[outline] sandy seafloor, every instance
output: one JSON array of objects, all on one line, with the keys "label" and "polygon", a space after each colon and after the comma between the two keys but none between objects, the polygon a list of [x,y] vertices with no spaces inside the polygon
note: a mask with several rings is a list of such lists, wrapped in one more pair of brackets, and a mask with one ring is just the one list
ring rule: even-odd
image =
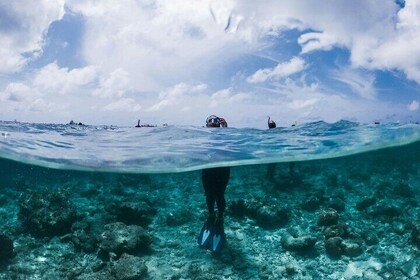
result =
[{"label": "sandy seafloor", "polygon": [[[54,170],[1,160],[0,183],[0,234],[13,241],[13,256],[3,256],[0,268],[0,279],[420,279],[419,229],[420,231],[420,154],[419,143],[408,146],[340,158],[296,163],[292,174],[289,169],[289,163],[276,163],[274,177],[267,177],[268,165],[256,165],[232,167],[230,180],[226,194],[227,204],[225,227],[227,242],[222,254],[214,254],[199,248],[196,241],[199,230],[206,217],[206,209],[200,171],[170,174],[118,174]],[[152,238],[151,244],[143,241],[130,240],[129,232],[133,228]],[[61,220],[62,224],[56,227],[54,219]],[[117,245],[109,244],[110,234]]]}]

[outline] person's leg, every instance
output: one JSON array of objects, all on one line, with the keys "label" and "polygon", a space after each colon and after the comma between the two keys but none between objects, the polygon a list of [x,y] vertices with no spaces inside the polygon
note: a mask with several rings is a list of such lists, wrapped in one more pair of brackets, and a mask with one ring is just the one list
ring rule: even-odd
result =
[{"label": "person's leg", "polygon": [[205,189],[206,195],[206,202],[208,210],[208,213],[209,217],[214,217],[215,215],[214,207],[216,199],[216,197],[214,193],[207,188]]},{"label": "person's leg", "polygon": [[207,208],[208,208],[208,216],[201,229],[197,240],[200,247],[207,249],[210,249],[213,236],[214,227],[215,219],[216,221],[214,207],[216,199],[214,189],[213,191],[213,186],[211,183],[211,173],[208,169],[202,170],[202,183],[205,191]]},{"label": "person's leg", "polygon": [[[198,241],[199,245],[212,251],[218,251],[222,250],[225,237],[224,233],[223,216],[225,209],[225,200],[224,195],[230,174],[230,167],[222,167],[220,168],[203,169],[202,174],[202,182],[205,190],[207,207],[209,212],[209,216],[202,229],[199,235]],[[215,218],[214,203],[216,202],[218,210],[218,217]]]},{"label": "person's leg", "polygon": [[219,218],[223,219],[223,215],[225,210],[226,203],[224,195],[224,191],[222,192],[220,192],[216,198],[217,207],[218,211],[218,218]]},{"label": "person's leg", "polygon": [[213,183],[211,179],[211,172],[209,172],[209,169],[206,169],[202,171],[202,183],[205,191],[206,201],[208,212],[209,217],[214,217],[215,215],[214,207],[216,200],[216,192],[215,192]]},{"label": "person's leg", "polygon": [[209,215],[214,215],[214,207],[215,201],[217,204],[218,212],[218,216],[222,218],[225,210],[225,201],[224,194],[229,180],[230,174],[230,167],[219,167],[221,168],[204,169],[202,172],[202,180],[203,186],[205,190],[207,207],[208,207]]},{"label": "person's leg", "polygon": [[267,170],[267,176],[268,180],[273,181],[275,180],[275,176],[276,168],[276,163],[270,163],[269,165],[268,163]]},{"label": "person's leg", "polygon": [[216,200],[218,212],[218,218],[223,219],[223,215],[226,207],[225,193],[229,179],[230,175],[230,168],[228,167],[224,167],[219,169],[219,179],[216,186]]},{"label": "person's leg", "polygon": [[294,175],[296,174],[294,168],[295,170],[295,162],[289,162],[289,175]]}]

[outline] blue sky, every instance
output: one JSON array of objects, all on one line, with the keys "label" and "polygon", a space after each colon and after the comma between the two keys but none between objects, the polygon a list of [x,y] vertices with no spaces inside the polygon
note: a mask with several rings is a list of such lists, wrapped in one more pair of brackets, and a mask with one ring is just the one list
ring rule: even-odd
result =
[{"label": "blue sky", "polygon": [[291,1],[209,0],[120,0],[73,0],[41,1],[17,0],[0,5],[0,119],[31,122],[66,123],[72,120],[93,124],[135,125],[138,118],[145,123],[159,124],[202,125],[208,115],[215,114],[225,117],[230,126],[265,128],[268,114],[281,126],[320,120],[334,122],[343,119],[365,122],[380,121],[420,121],[420,2],[416,0]]}]

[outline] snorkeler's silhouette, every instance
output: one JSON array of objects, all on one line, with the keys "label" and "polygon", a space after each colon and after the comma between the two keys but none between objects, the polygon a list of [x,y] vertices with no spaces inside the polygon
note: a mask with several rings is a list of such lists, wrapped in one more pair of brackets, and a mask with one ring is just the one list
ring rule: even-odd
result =
[{"label": "snorkeler's silhouette", "polygon": [[[225,237],[224,228],[224,221],[223,216],[226,204],[224,195],[230,176],[230,167],[218,167],[216,168],[202,169],[202,183],[205,191],[207,208],[208,208],[208,217],[201,229],[198,239],[198,243],[200,247],[216,252],[218,252],[222,250]],[[206,127],[227,127],[227,122],[222,118],[211,115],[206,119]],[[214,205],[217,204],[217,217],[215,214]]]},{"label": "snorkeler's silhouette", "polygon": [[[277,165],[276,163],[269,163],[267,167],[267,176],[268,180],[277,186],[288,185],[291,183],[287,184],[281,183],[281,182],[275,179],[275,177]],[[293,185],[297,185],[300,181],[294,168],[295,166],[295,162],[289,162],[289,177],[293,180],[289,180]],[[267,124],[269,129],[277,128],[276,127],[276,122],[269,117],[268,118]]]}]

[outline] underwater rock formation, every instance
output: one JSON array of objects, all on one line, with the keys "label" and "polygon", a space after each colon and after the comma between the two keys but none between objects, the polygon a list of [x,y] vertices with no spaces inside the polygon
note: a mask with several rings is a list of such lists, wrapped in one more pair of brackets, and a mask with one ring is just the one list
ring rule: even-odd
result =
[{"label": "underwater rock formation", "polygon": [[179,210],[175,212],[170,212],[166,214],[166,218],[165,219],[166,225],[171,226],[180,226],[186,223],[190,220],[192,214],[190,211],[186,210]]},{"label": "underwater rock formation", "polygon": [[255,199],[251,199],[249,200],[240,200],[234,201],[230,204],[229,209],[230,214],[234,217],[241,218],[246,216],[254,220],[257,225],[265,229],[271,229],[279,227],[286,225],[289,221],[290,214],[288,209],[276,206],[279,204],[274,201],[264,202]]},{"label": "underwater rock formation", "polygon": [[144,279],[147,274],[147,267],[144,262],[141,258],[124,253],[118,260],[111,263],[111,272],[114,277],[118,280],[137,280]]},{"label": "underwater rock formation", "polygon": [[349,257],[356,257],[362,254],[363,252],[361,245],[355,241],[351,240],[343,240],[341,244],[340,245],[343,251],[343,254]]},{"label": "underwater rock formation", "polygon": [[340,237],[332,237],[328,239],[326,239],[325,244],[326,253],[333,257],[339,257],[342,255],[343,251],[343,249],[341,245],[343,241],[344,240]]},{"label": "underwater rock formation", "polygon": [[309,212],[313,212],[319,209],[320,206],[325,202],[325,198],[323,192],[317,192],[319,193],[314,193],[307,196],[306,200],[303,202],[301,206],[303,210],[305,210]]},{"label": "underwater rock formation", "polygon": [[60,236],[70,232],[71,226],[77,219],[77,214],[74,206],[69,200],[69,194],[65,191],[50,192],[44,191],[40,192],[34,191],[29,191],[22,196],[19,202],[19,208],[20,208],[18,216],[24,228],[35,236],[42,237]]},{"label": "underwater rock formation", "polygon": [[256,223],[263,228],[268,229],[270,229],[283,226],[287,223],[289,219],[289,215],[287,210],[285,209],[277,208],[274,206],[263,206],[259,208],[255,214],[255,215],[250,216],[255,219]]},{"label": "underwater rock formation", "polygon": [[326,226],[333,225],[337,224],[339,216],[336,210],[331,208],[327,209],[322,209],[319,214],[318,223],[318,225],[322,226]]},{"label": "underwater rock formation", "polygon": [[104,225],[104,232],[98,237],[100,242],[99,247],[101,249],[100,256],[102,257],[106,257],[106,253],[111,253],[115,254],[119,256],[123,253],[130,253],[138,251],[147,251],[149,247],[152,242],[152,238],[150,234],[145,231],[141,226],[133,225],[126,225],[120,222]]},{"label": "underwater rock formation", "polygon": [[376,198],[374,197],[363,197],[358,203],[357,201],[356,208],[357,210],[362,211],[375,204],[376,202]]},{"label": "underwater rock formation", "polygon": [[345,205],[344,201],[340,198],[331,198],[328,203],[328,207],[334,209],[338,212],[341,212],[345,210]]},{"label": "underwater rock formation", "polygon": [[91,226],[91,224],[85,221],[80,221],[75,223],[74,223],[71,229],[72,231],[71,237],[71,241],[76,249],[82,251],[86,253],[92,253],[97,250],[97,242],[98,244],[97,236]]},{"label": "underwater rock formation", "polygon": [[324,237],[327,239],[333,237],[340,237],[345,238],[348,234],[348,230],[347,225],[341,222],[340,222],[335,225],[329,226],[324,229]]},{"label": "underwater rock formation", "polygon": [[2,234],[0,234],[0,263],[8,261],[14,257],[14,248],[13,241],[9,238],[6,236]]},{"label": "underwater rock formation", "polygon": [[399,204],[395,202],[391,202],[387,201],[389,202],[383,202],[377,205],[371,209],[368,213],[370,215],[374,217],[392,218],[397,217],[402,213],[403,205]]},{"label": "underwater rock formation", "polygon": [[286,234],[286,235],[282,237],[281,242],[283,248],[289,251],[307,251],[313,249],[314,246],[316,242],[316,238],[314,237],[305,235],[305,236],[294,237],[290,234]]},{"label": "underwater rock formation", "polygon": [[413,228],[412,233],[411,235],[413,244],[420,248],[420,222],[416,224],[415,224]]},{"label": "underwater rock formation", "polygon": [[355,257],[361,255],[363,252],[361,245],[361,244],[353,240],[344,240],[343,238],[339,237],[331,237],[331,238],[325,240],[325,247],[327,254],[328,254],[333,257],[339,257],[343,255],[350,257]]},{"label": "underwater rock formation", "polygon": [[115,203],[109,208],[109,212],[116,215],[117,221],[122,222],[128,225],[135,225],[146,226],[150,224],[154,216],[158,211],[148,203],[144,201],[137,201],[133,202],[127,201],[129,202],[123,202]]}]

